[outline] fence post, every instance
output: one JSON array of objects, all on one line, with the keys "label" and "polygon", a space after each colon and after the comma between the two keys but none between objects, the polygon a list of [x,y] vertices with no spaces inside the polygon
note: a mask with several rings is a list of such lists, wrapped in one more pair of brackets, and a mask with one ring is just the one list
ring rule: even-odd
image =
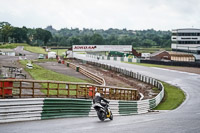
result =
[{"label": "fence post", "polygon": [[122,97],[122,91],[121,93],[122,90],[120,88],[120,100],[122,100],[121,95]]},{"label": "fence post", "polygon": [[59,97],[59,83],[57,83],[57,97]]},{"label": "fence post", "polygon": [[33,98],[35,97],[34,94],[34,81],[32,84],[32,88]]},{"label": "fence post", "polygon": [[47,84],[47,97],[49,97],[49,81]]},{"label": "fence post", "polygon": [[76,86],[76,98],[78,98],[78,83]]},{"label": "fence post", "polygon": [[68,99],[70,95],[70,86],[71,85],[67,84],[68,92]]},{"label": "fence post", "polygon": [[95,92],[94,86],[92,86],[92,98],[94,98]]},{"label": "fence post", "polygon": [[109,88],[109,99],[111,99],[111,94],[112,88]]},{"label": "fence post", "polygon": [[87,86],[85,86],[85,98],[87,98],[87,93],[88,95],[87,90]]},{"label": "fence post", "polygon": [[4,99],[5,98],[4,91],[4,81],[2,81],[2,98]]},{"label": "fence post", "polygon": [[22,83],[21,82],[23,81],[20,81],[20,96],[19,96],[21,99],[22,91]]}]

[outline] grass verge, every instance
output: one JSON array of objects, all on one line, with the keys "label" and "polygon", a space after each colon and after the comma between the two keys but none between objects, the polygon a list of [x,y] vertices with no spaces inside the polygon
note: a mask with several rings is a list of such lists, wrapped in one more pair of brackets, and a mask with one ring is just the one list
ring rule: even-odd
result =
[{"label": "grass verge", "polygon": [[186,98],[185,94],[184,93],[181,89],[176,87],[164,82],[161,83],[164,85],[165,90],[165,94],[163,99],[159,105],[155,108],[153,109],[156,110],[172,110],[176,108],[181,105]]},{"label": "grass verge", "polygon": [[5,44],[0,45],[0,49],[13,49],[19,46],[28,46],[28,44],[24,43],[10,43],[12,44],[7,43]]},{"label": "grass verge", "polygon": [[[176,108],[184,101],[186,97],[183,91],[179,88],[171,85],[164,82],[161,83],[164,85],[165,90],[165,94],[163,99],[159,105],[155,108],[153,109],[156,110],[172,110]],[[157,67],[162,68],[173,67],[171,66],[161,65],[151,64],[141,63],[125,62],[126,63],[138,65],[142,66],[151,67]],[[155,90],[157,89],[153,88],[154,91],[157,91]]]},{"label": "grass verge", "polygon": [[34,62],[40,63],[47,62],[57,62],[57,59],[39,59],[38,60],[34,60],[31,62],[35,63]]},{"label": "grass verge", "polygon": [[48,52],[44,51],[46,50],[41,47],[27,46],[26,47],[25,45],[24,50],[29,51],[33,53],[46,54],[48,54]]},{"label": "grass verge", "polygon": [[[55,71],[48,70],[38,65],[34,64],[33,65],[33,69],[29,69],[25,67],[28,62],[27,60],[21,60],[20,62],[25,68],[24,67],[25,71],[26,71],[31,75],[33,79],[38,80],[49,80],[60,81],[71,82],[75,82],[88,83],[88,81],[73,77],[58,73],[54,72]],[[50,95],[56,95],[57,93],[57,91],[55,90],[51,90],[50,93]],[[66,90],[62,90],[58,92],[61,94],[67,95],[67,90],[65,91]],[[58,86],[55,84],[50,84],[50,88],[55,88]],[[62,84],[58,87],[60,88],[64,88],[67,86],[63,84]],[[47,84],[41,84],[42,86],[42,88],[47,88]],[[75,95],[76,93],[73,91],[70,92],[71,95]],[[41,90],[42,92],[46,94],[48,92],[45,90]],[[76,87],[72,85],[69,87],[74,88]]]},{"label": "grass verge", "polygon": [[137,50],[137,52],[144,53],[153,53],[157,51],[161,51],[166,50],[167,51],[171,51],[171,48],[154,48],[156,47],[146,48],[137,47],[133,49]]},{"label": "grass verge", "polygon": [[[65,53],[67,50],[68,49],[51,49],[50,51],[56,52],[57,55],[57,52],[59,56],[62,56],[64,52]],[[64,55],[65,55],[66,54],[64,54]]]},{"label": "grass verge", "polygon": [[[48,52],[44,51],[46,50],[41,47],[33,46],[26,46],[25,45],[24,50],[29,51],[33,53],[46,54],[48,54]],[[55,49],[52,49],[49,51],[56,52],[57,55],[57,52],[59,56],[62,56],[63,54],[64,53],[68,50],[66,49],[57,49],[59,50]]]}]

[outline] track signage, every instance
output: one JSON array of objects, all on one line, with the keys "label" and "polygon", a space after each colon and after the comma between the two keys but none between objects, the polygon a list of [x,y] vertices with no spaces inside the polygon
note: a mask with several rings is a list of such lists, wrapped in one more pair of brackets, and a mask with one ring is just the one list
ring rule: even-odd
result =
[{"label": "track signage", "polygon": [[84,52],[82,51],[87,52],[103,51],[119,51],[123,52],[124,51],[128,51],[126,52],[132,51],[132,45],[73,45],[73,51],[76,52]]}]

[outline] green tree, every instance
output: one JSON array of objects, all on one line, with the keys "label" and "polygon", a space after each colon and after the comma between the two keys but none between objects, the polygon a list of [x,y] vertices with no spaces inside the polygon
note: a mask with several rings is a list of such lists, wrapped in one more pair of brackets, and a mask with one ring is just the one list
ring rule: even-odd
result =
[{"label": "green tree", "polygon": [[10,36],[16,41],[14,42],[21,43],[24,41],[26,41],[28,43],[27,31],[26,27],[21,28],[15,27],[13,27],[12,35]]},{"label": "green tree", "polygon": [[69,37],[70,43],[70,45],[80,45],[80,39],[76,37],[71,37],[70,39]]},{"label": "green tree", "polygon": [[8,36],[9,38],[12,34],[13,28],[8,22],[0,22],[0,31],[1,37],[3,42],[8,42]]},{"label": "green tree", "polygon": [[104,44],[104,40],[102,36],[98,34],[95,34],[91,36],[91,43],[97,45],[103,45]]},{"label": "green tree", "polygon": [[34,39],[38,40],[43,41],[43,44],[46,45],[48,41],[52,38],[52,36],[50,32],[42,29],[41,28],[37,28],[35,34],[34,35]]},{"label": "green tree", "polygon": [[48,41],[52,38],[52,34],[48,31],[44,30],[44,36],[43,40],[45,45],[46,45]]}]

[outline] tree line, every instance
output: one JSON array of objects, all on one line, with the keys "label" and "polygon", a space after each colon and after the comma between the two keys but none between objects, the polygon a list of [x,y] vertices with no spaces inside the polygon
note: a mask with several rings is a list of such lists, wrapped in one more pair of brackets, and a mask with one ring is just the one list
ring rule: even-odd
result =
[{"label": "tree line", "polygon": [[171,45],[171,32],[169,31],[157,31],[153,29],[143,30],[135,30],[119,29],[115,29],[111,28],[107,30],[99,29],[98,30],[94,29],[88,29],[84,28],[81,30],[77,28],[73,28],[69,29],[67,28],[63,28],[59,30],[54,29],[51,25],[44,29],[46,29],[52,33],[53,37],[49,43],[49,45],[55,46],[56,45],[62,46],[81,45],[127,45],[131,45],[134,47],[170,47]]},{"label": "tree line", "polygon": [[0,22],[0,42],[5,43],[27,43],[34,46],[43,45],[47,45],[50,40],[51,38],[52,40],[52,36],[51,32],[48,31],[41,28],[31,29],[32,28],[27,28],[24,26],[21,28],[12,26],[12,25],[7,22]]},{"label": "tree line", "polygon": [[18,43],[25,42],[33,46],[61,46],[84,45],[131,45],[134,47],[170,47],[171,43],[171,32],[169,31],[157,31],[153,29],[143,30],[135,30],[119,29],[115,29],[111,28],[106,30],[100,29],[89,29],[85,28],[81,29],[77,28],[63,28],[59,30],[54,29],[52,26],[48,26],[44,29],[40,28],[33,29],[24,27],[20,28],[18,27],[14,27],[7,22],[0,22],[0,42],[14,42]]}]

